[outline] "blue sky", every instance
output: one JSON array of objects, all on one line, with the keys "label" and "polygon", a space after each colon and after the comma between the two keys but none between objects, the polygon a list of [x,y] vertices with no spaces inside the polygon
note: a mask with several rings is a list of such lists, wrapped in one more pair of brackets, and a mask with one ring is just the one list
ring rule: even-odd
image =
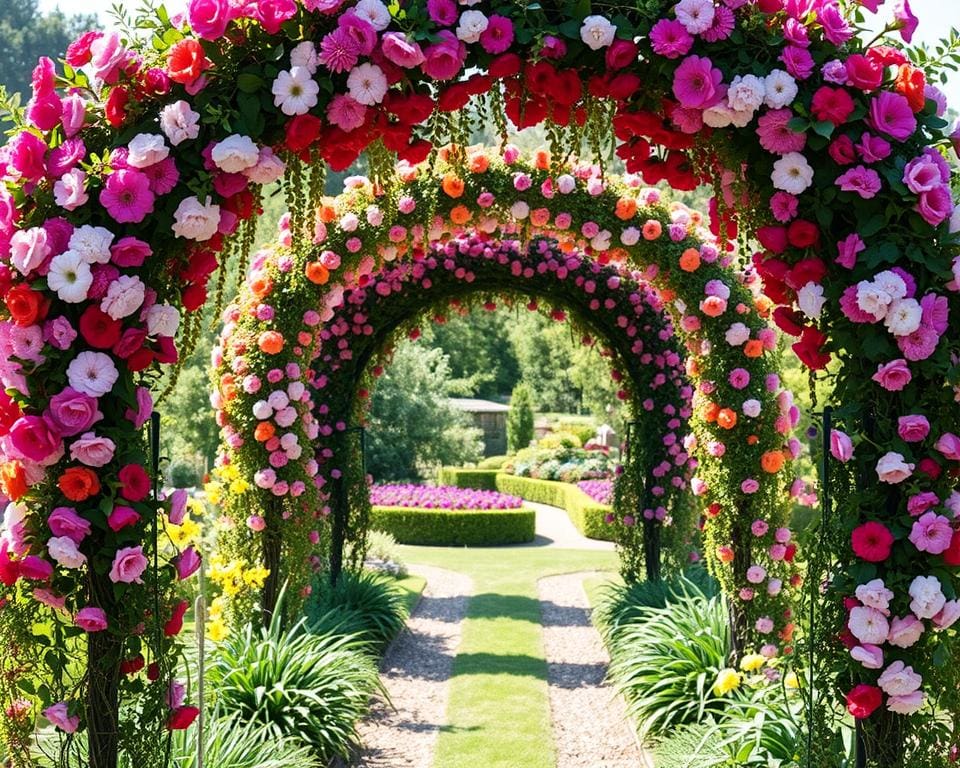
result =
[{"label": "blue sky", "polygon": [[[960,2],[956,0],[910,0],[911,7],[920,20],[919,26],[913,42],[932,44],[945,34],[949,27],[960,27]],[[40,0],[41,10],[46,11],[59,7],[66,12],[96,12],[100,14],[105,23],[109,23],[108,11],[118,0]],[[960,111],[960,74],[950,72],[951,76],[946,90],[950,106],[955,110]],[[887,0],[885,6],[881,6],[877,15],[872,19],[874,28],[880,28],[892,14],[893,0]],[[171,13],[184,10],[187,0],[166,0],[166,6]],[[140,5],[140,0],[121,2],[120,4],[135,11]]]}]

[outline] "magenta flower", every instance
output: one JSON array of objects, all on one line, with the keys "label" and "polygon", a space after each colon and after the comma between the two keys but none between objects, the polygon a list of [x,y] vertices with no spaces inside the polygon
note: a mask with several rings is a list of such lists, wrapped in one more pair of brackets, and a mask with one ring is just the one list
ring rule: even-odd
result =
[{"label": "magenta flower", "polygon": [[888,91],[881,91],[871,100],[867,122],[875,130],[902,142],[911,136],[915,132],[917,125],[916,118],[906,98],[901,94]]},{"label": "magenta flower", "polygon": [[912,375],[905,359],[897,359],[888,363],[880,365],[877,371],[871,378],[888,391],[902,391],[912,379]]},{"label": "magenta flower", "polygon": [[151,183],[149,177],[140,171],[132,169],[116,170],[108,176],[104,189],[100,193],[100,202],[114,220],[120,223],[141,223],[154,209],[155,194],[151,191]]},{"label": "magenta flower", "polygon": [[949,519],[932,511],[927,511],[913,523],[909,539],[919,551],[936,555],[942,553],[949,548],[953,534],[953,529]]},{"label": "magenta flower", "polygon": [[431,487],[411,484],[412,485],[374,485],[370,491],[371,503],[376,506],[458,510],[499,509],[515,509],[522,507],[522,499],[488,490],[464,489],[448,486]]},{"label": "magenta flower", "polygon": [[101,608],[93,606],[88,606],[79,610],[74,619],[74,624],[87,632],[95,632],[105,630],[108,625],[107,617],[105,611]]},{"label": "magenta flower", "polygon": [[485,31],[481,33],[479,42],[486,52],[496,55],[506,52],[514,41],[514,28],[513,23],[509,18],[494,13],[488,19],[488,25]]},{"label": "magenta flower", "polygon": [[719,90],[723,77],[722,72],[717,68],[713,66],[710,58],[693,55],[688,57],[682,62],[674,73],[673,92],[681,106],[689,108],[707,109],[720,101]]},{"label": "magenta flower", "polygon": [[654,52],[669,59],[675,59],[687,54],[693,45],[694,38],[678,20],[662,19],[652,26],[649,36]]},{"label": "magenta flower", "polygon": [[859,165],[848,170],[836,179],[836,184],[842,191],[855,193],[864,199],[871,199],[881,190],[882,184],[879,174],[874,170]]},{"label": "magenta flower", "polygon": [[908,0],[897,0],[894,4],[894,18],[898,23],[901,37],[906,43],[910,43],[918,25],[918,20],[911,10]]}]

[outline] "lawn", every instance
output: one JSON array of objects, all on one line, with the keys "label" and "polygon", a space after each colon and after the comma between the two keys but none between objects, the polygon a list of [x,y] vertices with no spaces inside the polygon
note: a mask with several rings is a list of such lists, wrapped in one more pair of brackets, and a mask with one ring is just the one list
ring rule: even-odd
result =
[{"label": "lawn", "polygon": [[433,768],[554,768],[555,764],[547,687],[547,668],[544,654],[537,580],[545,576],[587,570],[615,570],[617,564],[614,552],[526,548],[488,548],[484,549],[401,547],[403,557],[407,563],[429,565],[463,573],[473,580],[474,594],[468,605],[461,646],[454,662],[446,723],[440,733]]}]

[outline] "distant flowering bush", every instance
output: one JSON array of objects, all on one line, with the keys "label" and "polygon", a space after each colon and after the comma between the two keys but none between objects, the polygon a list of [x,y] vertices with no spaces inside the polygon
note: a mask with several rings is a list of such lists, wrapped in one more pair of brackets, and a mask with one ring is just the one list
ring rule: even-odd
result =
[{"label": "distant flowering bush", "polygon": [[593,499],[602,504],[611,505],[613,501],[613,485],[614,481],[610,479],[601,479],[599,480],[586,480],[578,482],[577,486]]},{"label": "distant flowering bush", "polygon": [[488,490],[466,489],[449,486],[426,486],[409,484],[411,485],[373,485],[370,489],[370,501],[374,506],[461,510],[504,509],[519,509],[524,501],[517,497]]}]

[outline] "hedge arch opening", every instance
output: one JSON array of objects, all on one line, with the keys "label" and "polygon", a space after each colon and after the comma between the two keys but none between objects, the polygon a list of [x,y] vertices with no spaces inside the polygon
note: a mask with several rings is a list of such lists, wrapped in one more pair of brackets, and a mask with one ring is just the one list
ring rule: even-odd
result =
[{"label": "hedge arch opening", "polygon": [[[62,70],[43,58],[33,75],[33,94],[0,158],[0,247],[3,308],[0,479],[8,506],[0,558],[8,602],[0,628],[12,649],[0,686],[5,701],[20,700],[24,675],[40,679],[24,716],[1,723],[14,758],[28,762],[36,710],[61,729],[64,763],[85,732],[93,768],[115,768],[120,742],[135,761],[164,753],[159,723],[186,728],[199,711],[189,702],[169,707],[160,690],[171,682],[185,604],[175,590],[200,564],[196,551],[177,551],[159,524],[183,514],[184,494],[161,501],[150,489],[158,480],[145,434],[158,376],[196,341],[210,277],[221,261],[250,253],[262,184],[282,178],[290,204],[293,252],[307,258],[324,167],[344,169],[365,150],[377,185],[391,180],[396,158],[419,163],[447,143],[463,146],[478,123],[522,127],[547,122],[556,159],[588,146],[601,158],[615,150],[630,170],[686,190],[702,179],[717,187],[721,219],[762,243],[755,261],[768,301],[760,303],[785,332],[800,338],[791,347],[811,371],[825,370],[844,418],[831,454],[846,465],[836,501],[844,512],[825,520],[822,553],[808,560],[810,600],[826,619],[809,630],[821,664],[809,673],[829,682],[830,717],[811,717],[812,747],[834,744],[844,711],[863,722],[870,759],[879,764],[942,764],[956,734],[935,725],[935,712],[960,713],[960,665],[952,664],[960,560],[953,479],[960,456],[956,325],[958,266],[945,99],[931,83],[939,61],[912,55],[893,35],[909,42],[918,21],[904,2],[881,34],[866,44],[856,36],[865,11],[881,4],[793,0],[664,0],[609,12],[582,2],[502,3],[491,14],[437,2],[192,0],[185,18],[151,10],[141,25],[152,34],[90,32],[70,47]],[[752,508],[774,512],[783,497],[779,466],[792,407],[768,365],[775,343],[744,286],[721,269],[725,254],[702,250],[665,214],[660,225],[698,258],[669,250],[671,272],[653,276],[687,346],[696,388],[692,426],[699,464],[692,486],[708,516],[707,556],[727,591],[759,634],[792,624],[790,611],[767,616],[765,593],[743,580],[755,552],[779,564],[792,548],[787,534],[743,524]],[[865,633],[857,594],[878,578],[892,593],[895,618],[921,630],[914,641]],[[917,669],[924,686],[907,701],[881,687],[882,670],[863,663],[838,640],[852,638]],[[764,431],[747,431],[732,405],[747,402],[728,376],[742,368],[757,387]],[[119,672],[126,656],[157,659],[153,681]],[[362,265],[351,236],[339,239],[344,273]],[[29,627],[54,626],[44,654]],[[702,294],[704,276],[719,281],[731,295]],[[71,653],[89,656],[87,671],[69,675]],[[247,481],[237,475],[228,485],[228,495],[245,499]],[[922,542],[927,529],[940,532],[932,549]],[[918,495],[931,505],[914,521]]]}]

